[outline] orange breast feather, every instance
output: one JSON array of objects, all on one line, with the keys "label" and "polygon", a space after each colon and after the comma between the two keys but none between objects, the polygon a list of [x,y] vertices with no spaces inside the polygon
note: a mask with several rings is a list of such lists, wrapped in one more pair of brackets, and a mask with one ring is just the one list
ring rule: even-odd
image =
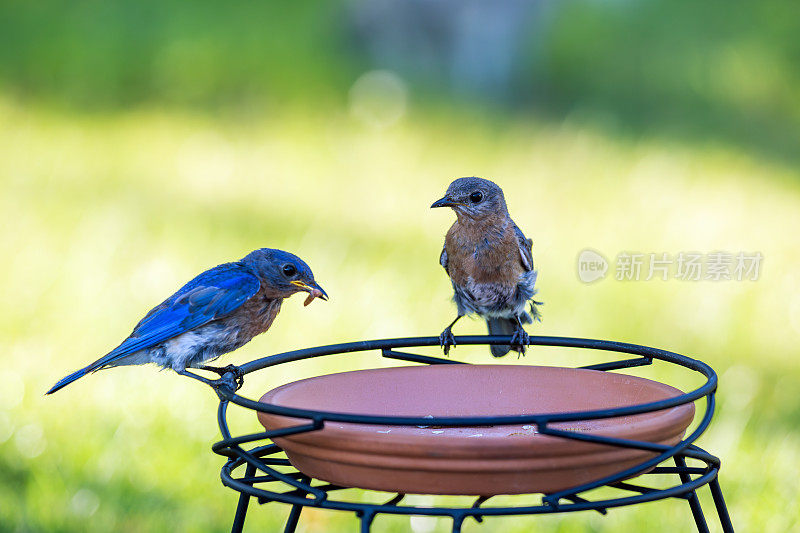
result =
[{"label": "orange breast feather", "polygon": [[486,283],[517,284],[524,271],[520,256],[518,241],[511,225],[493,226],[466,225],[456,221],[446,235],[445,246],[448,256],[448,272],[452,280],[459,285],[466,285],[470,279],[477,283]]}]

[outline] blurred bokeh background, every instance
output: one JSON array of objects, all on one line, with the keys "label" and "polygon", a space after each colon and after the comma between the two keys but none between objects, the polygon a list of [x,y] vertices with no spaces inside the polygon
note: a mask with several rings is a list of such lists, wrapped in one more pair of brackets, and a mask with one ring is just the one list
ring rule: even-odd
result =
[{"label": "blurred bokeh background", "polygon": [[[427,209],[457,175],[492,177],[504,187],[512,215],[534,242],[545,321],[530,328],[533,333],[604,338],[657,346],[705,360],[721,375],[718,416],[700,444],[723,458],[721,481],[735,525],[742,531],[784,532],[800,528],[800,246],[800,4],[775,0],[745,3],[645,0],[633,1],[415,0],[273,3],[161,0],[82,2],[12,0],[0,3],[0,453],[0,531],[224,531],[230,527],[236,499],[217,479],[222,460],[209,450],[218,435],[212,391],[194,382],[150,367],[118,369],[90,376],[49,398],[42,395],[57,379],[112,349],[148,309],[198,272],[262,246],[285,248],[305,258],[333,299],[303,308],[299,298],[288,302],[272,329],[224,361],[234,363],[300,347],[359,339],[437,334],[453,316],[449,284],[436,260],[452,214]],[[764,256],[758,281],[615,281],[612,276],[588,286],[577,278],[576,257],[586,247],[613,258],[620,252],[760,252]],[[469,522],[464,531],[690,531],[693,526],[687,503],[675,500],[595,514]],[[281,383],[320,372],[387,364],[369,353],[257,374],[249,378],[243,393],[253,398]],[[308,511],[302,515],[300,532],[354,531],[357,522],[350,515]],[[288,510],[275,504],[251,509],[246,531],[277,531]],[[375,531],[447,531],[444,520],[379,518]],[[584,359],[555,350],[532,350],[525,363],[563,364]],[[657,366],[639,373],[689,388],[693,379]],[[485,349],[457,348],[455,357],[488,363]],[[255,416],[232,414],[242,432],[258,429]],[[456,333],[482,333],[481,321],[465,321]]]}]

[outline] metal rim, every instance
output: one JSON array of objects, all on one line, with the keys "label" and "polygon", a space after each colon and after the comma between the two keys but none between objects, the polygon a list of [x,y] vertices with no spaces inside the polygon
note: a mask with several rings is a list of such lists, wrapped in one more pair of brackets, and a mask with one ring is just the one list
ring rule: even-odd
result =
[{"label": "metal rim", "polygon": [[[665,350],[620,342],[566,337],[530,337],[530,345],[584,348],[609,351],[639,355],[647,360],[658,359],[681,366],[704,375],[708,381],[695,390],[661,401],[619,408],[590,411],[497,417],[399,417],[349,414],[318,410],[298,409],[265,404],[231,393],[225,395],[225,399],[235,404],[257,411],[314,420],[389,425],[416,425],[431,424],[457,427],[482,424],[507,425],[525,423],[547,423],[607,418],[652,412],[688,403],[714,392],[717,385],[717,376],[711,367],[701,361]],[[438,337],[421,337],[417,338],[401,338],[354,342],[316,347],[282,353],[252,361],[238,368],[245,374],[280,364],[329,355],[377,350],[389,351],[399,348],[434,346],[439,344]],[[509,343],[508,337],[494,336],[456,337],[458,344],[468,345]],[[452,364],[451,360],[439,360],[435,363],[426,357],[428,364]]]}]

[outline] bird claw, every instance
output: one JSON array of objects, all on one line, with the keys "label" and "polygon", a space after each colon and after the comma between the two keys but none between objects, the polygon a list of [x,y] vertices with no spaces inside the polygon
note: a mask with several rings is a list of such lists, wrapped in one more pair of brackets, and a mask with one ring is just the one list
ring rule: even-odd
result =
[{"label": "bird claw", "polygon": [[[200,368],[203,370],[210,371],[218,374],[221,378],[215,382],[217,383],[227,385],[235,391],[237,391],[244,385],[244,374],[238,366],[231,364],[223,367],[204,366]],[[231,376],[226,378],[230,374]]]},{"label": "bird claw", "polygon": [[442,333],[439,337],[440,345],[443,349],[444,355],[448,355],[451,347],[457,345],[455,338],[452,332],[451,327],[447,327]]},{"label": "bird claw", "polygon": [[231,376],[231,374],[226,374],[219,379],[214,381],[215,384],[223,385],[227,388],[231,389],[235,392],[239,390],[243,385],[243,377],[239,376]]},{"label": "bird claw", "polygon": [[519,325],[511,338],[511,347],[518,352],[520,356],[525,355],[527,347],[530,338],[528,333]]}]

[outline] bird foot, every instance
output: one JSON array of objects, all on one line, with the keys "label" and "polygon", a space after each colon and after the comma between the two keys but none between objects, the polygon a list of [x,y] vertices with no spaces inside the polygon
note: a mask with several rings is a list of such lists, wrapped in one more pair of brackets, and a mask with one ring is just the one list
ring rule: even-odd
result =
[{"label": "bird foot", "polygon": [[[235,391],[239,390],[244,384],[244,374],[239,367],[230,364],[224,367],[203,366],[199,369],[216,373],[221,377],[217,382],[229,384]],[[226,379],[226,378],[229,373],[233,376]]]},{"label": "bird foot", "polygon": [[519,325],[511,338],[511,348],[519,353],[519,356],[525,355],[526,351],[529,341],[529,334]]},{"label": "bird foot", "polygon": [[455,338],[451,330],[452,326],[448,326],[441,334],[439,337],[440,345],[443,349],[444,355],[448,355],[450,350],[451,346],[456,346]]}]

